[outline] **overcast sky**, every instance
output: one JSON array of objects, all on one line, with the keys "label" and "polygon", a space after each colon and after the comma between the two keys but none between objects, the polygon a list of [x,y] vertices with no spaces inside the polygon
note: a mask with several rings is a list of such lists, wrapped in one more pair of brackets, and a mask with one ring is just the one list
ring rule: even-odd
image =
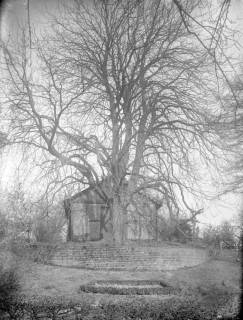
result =
[{"label": "overcast sky", "polygon": [[[216,224],[226,219],[230,219],[237,214],[241,205],[241,197],[234,194],[232,194],[220,199],[215,199],[209,202],[205,206],[205,212],[200,218],[201,221],[205,223],[211,223]],[[9,0],[4,3],[1,14],[1,37],[5,39],[8,34],[14,35],[21,24],[25,23],[27,18],[27,0]],[[31,25],[35,27],[38,31],[44,32],[47,27],[48,13],[56,13],[58,9],[58,6],[61,0],[29,0]],[[12,185],[16,176],[15,171],[22,157],[12,153],[11,155],[8,154],[2,155],[2,160],[0,156],[0,166],[1,182],[2,188]],[[230,12],[230,17],[233,27],[243,34],[243,0],[232,0]],[[233,53],[239,57],[243,55],[243,49],[239,47],[238,52],[235,48]],[[32,182],[31,173],[27,170],[25,173],[26,177],[29,176],[29,186]],[[243,42],[243,36],[239,34],[238,39],[239,43]]]}]

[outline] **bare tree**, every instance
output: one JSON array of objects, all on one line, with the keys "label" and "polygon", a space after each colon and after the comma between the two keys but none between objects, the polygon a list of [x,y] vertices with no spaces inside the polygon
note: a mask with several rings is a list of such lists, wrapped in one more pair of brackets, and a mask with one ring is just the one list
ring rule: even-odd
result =
[{"label": "bare tree", "polygon": [[[178,214],[182,209],[193,215],[195,211],[187,200],[188,194],[197,194],[196,182],[201,179],[196,168],[202,162],[209,163],[215,154],[215,136],[212,127],[219,116],[214,94],[220,80],[224,75],[222,63],[226,21],[229,1],[224,1],[214,19],[209,20],[210,5],[202,6],[203,1],[137,1],[127,0],[95,1],[75,1],[73,6],[65,7],[53,22],[53,31],[47,39],[32,35],[30,51],[28,36],[23,32],[20,46],[16,49],[6,44],[2,45],[4,56],[4,88],[8,88],[5,102],[9,109],[10,129],[9,140],[36,149],[38,159],[42,166],[55,176],[54,185],[60,187],[70,184],[87,184],[95,187],[100,194],[113,208],[113,233],[116,241],[123,241],[125,236],[126,209],[137,193],[145,191],[165,199],[172,214]],[[103,188],[102,180],[109,181],[109,188]]]},{"label": "bare tree", "polygon": [[225,161],[223,168],[227,174],[227,181],[224,186],[223,193],[233,192],[238,193],[242,193],[243,187],[243,176],[242,172],[243,166],[243,109],[242,105],[243,97],[243,86],[242,69],[239,68],[238,73],[231,81],[231,86],[234,90],[234,94],[237,98],[238,104],[234,99],[231,92],[227,90],[226,91],[222,98],[223,106],[222,113],[220,119],[215,127],[221,139],[220,140],[221,147],[224,149],[226,154]]}]

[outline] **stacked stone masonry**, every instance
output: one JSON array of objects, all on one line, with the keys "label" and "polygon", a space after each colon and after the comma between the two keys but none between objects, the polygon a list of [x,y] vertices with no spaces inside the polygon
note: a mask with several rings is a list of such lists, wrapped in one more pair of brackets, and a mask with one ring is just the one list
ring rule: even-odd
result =
[{"label": "stacked stone masonry", "polygon": [[69,267],[84,268],[90,269],[115,270],[175,270],[179,268],[194,266],[205,262],[208,258],[207,250],[196,248],[192,248],[184,246],[177,247],[139,246],[102,246],[86,245],[79,243],[70,243],[57,246],[50,258],[49,263],[53,265]]}]

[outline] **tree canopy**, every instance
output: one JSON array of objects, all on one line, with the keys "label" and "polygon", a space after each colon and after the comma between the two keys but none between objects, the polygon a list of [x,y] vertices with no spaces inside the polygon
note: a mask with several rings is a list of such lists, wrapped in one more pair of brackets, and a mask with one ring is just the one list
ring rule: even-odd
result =
[{"label": "tree canopy", "polygon": [[224,191],[226,193],[231,192],[242,193],[243,189],[243,145],[243,107],[242,103],[243,99],[243,87],[242,68],[238,71],[238,75],[231,80],[231,86],[234,88],[234,92],[237,97],[237,102],[232,98],[232,94],[228,92],[224,95],[223,99],[224,105],[224,112],[222,118],[221,125],[218,126],[218,130],[220,135],[223,142],[223,146],[228,154],[228,160],[226,163],[226,170],[228,174],[228,178]]},{"label": "tree canopy", "polygon": [[[8,138],[11,143],[22,144],[36,151],[38,160],[46,173],[52,176],[48,191],[54,187],[58,189],[71,184],[94,186],[104,199],[112,205],[114,237],[119,241],[124,238],[124,225],[126,221],[126,207],[133,202],[133,197],[136,193],[144,191],[164,200],[173,216],[183,212],[196,213],[187,198],[188,194],[198,195],[196,184],[201,178],[197,169],[201,163],[208,163],[217,155],[214,126],[220,114],[220,108],[217,99],[218,86],[223,77],[227,81],[224,71],[225,56],[223,51],[227,33],[227,16],[229,1],[223,1],[219,8],[211,7],[209,2],[184,0],[180,1],[140,1],[126,0],[94,1],[75,1],[68,6],[64,6],[57,17],[53,18],[52,31],[49,35],[29,34],[23,31],[18,45],[9,43],[2,44],[4,59],[2,66],[5,75],[2,80],[5,96],[5,105],[10,127]],[[110,190],[104,190],[99,182],[108,178],[110,182]]]}]

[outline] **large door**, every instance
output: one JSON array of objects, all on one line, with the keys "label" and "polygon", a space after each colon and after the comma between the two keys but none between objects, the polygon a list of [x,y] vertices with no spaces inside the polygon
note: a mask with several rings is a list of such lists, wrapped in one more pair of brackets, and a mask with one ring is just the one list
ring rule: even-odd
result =
[{"label": "large door", "polygon": [[88,217],[86,211],[86,209],[83,203],[79,203],[77,202],[71,204],[72,220],[72,226],[73,234],[74,238],[79,239],[85,239],[87,236],[89,232],[89,228],[88,223],[89,225]]},{"label": "large door", "polygon": [[92,241],[96,241],[101,239],[100,221],[101,219],[101,205],[99,204],[87,204],[87,211],[89,222],[89,234],[88,239]]}]

